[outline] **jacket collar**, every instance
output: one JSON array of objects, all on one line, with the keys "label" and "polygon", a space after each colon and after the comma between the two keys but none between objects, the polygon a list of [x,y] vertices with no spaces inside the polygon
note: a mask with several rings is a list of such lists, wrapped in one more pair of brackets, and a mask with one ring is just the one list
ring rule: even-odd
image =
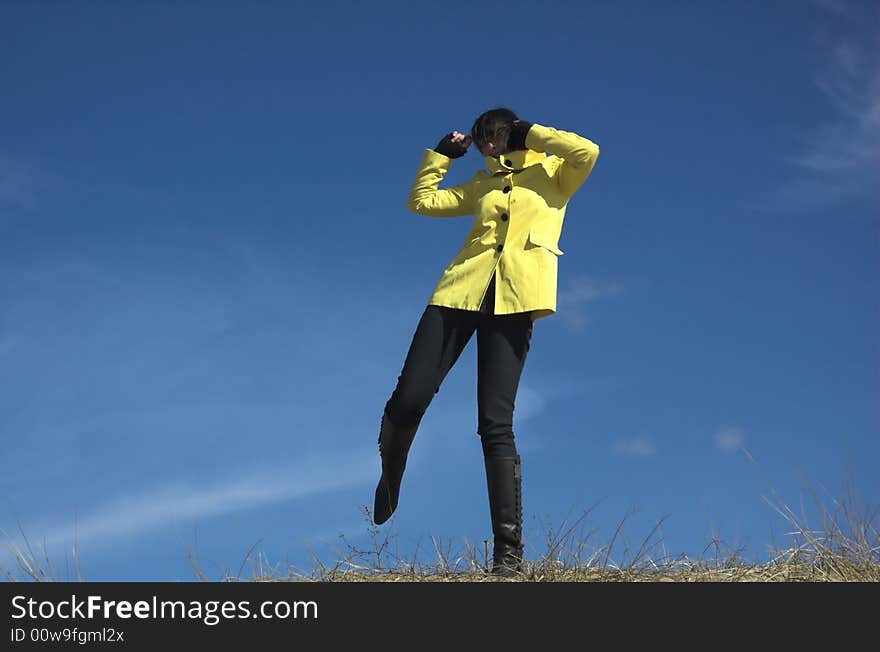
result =
[{"label": "jacket collar", "polygon": [[506,153],[497,158],[489,156],[484,156],[484,161],[491,174],[496,174],[500,172],[506,173],[512,171],[517,171],[540,162],[546,158],[546,153],[539,153],[529,149],[524,149]]}]

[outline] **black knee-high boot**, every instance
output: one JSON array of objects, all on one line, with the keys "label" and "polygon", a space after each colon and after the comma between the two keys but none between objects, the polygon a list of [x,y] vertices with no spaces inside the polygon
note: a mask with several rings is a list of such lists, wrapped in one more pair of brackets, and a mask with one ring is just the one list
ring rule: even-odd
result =
[{"label": "black knee-high boot", "polygon": [[492,575],[511,577],[523,571],[522,520],[521,485],[522,479],[520,455],[513,457],[484,457],[494,542]]},{"label": "black knee-high boot", "polygon": [[383,412],[382,421],[378,440],[381,462],[382,473],[375,494],[373,518],[376,525],[381,524],[388,520],[397,508],[401,481],[405,469],[408,453],[419,424],[408,427],[400,427],[392,423],[388,417],[387,412]]}]

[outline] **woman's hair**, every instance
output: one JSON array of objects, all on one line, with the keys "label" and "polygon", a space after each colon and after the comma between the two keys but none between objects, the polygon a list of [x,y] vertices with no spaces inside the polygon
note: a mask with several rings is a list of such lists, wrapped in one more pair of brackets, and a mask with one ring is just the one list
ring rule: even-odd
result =
[{"label": "woman's hair", "polygon": [[479,148],[486,144],[490,140],[494,139],[505,132],[509,134],[513,121],[518,119],[517,115],[510,109],[503,107],[499,107],[485,112],[476,119],[471,130],[471,135],[474,142]]}]

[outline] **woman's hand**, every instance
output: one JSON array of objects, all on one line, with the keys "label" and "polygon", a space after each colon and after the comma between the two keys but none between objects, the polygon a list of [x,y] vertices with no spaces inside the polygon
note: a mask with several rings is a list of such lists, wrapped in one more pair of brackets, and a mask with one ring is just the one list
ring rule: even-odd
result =
[{"label": "woman's hand", "polygon": [[514,151],[523,150],[527,149],[525,142],[526,136],[533,123],[522,120],[516,120],[512,123],[512,127],[507,140],[507,151]]},{"label": "woman's hand", "polygon": [[459,132],[456,131],[452,132],[453,139],[452,137],[453,142],[459,142],[466,150],[472,142],[472,137],[469,135],[463,134]]},{"label": "woman's hand", "polygon": [[433,150],[450,158],[457,158],[465,154],[472,141],[471,135],[467,135],[454,131],[447,134]]}]

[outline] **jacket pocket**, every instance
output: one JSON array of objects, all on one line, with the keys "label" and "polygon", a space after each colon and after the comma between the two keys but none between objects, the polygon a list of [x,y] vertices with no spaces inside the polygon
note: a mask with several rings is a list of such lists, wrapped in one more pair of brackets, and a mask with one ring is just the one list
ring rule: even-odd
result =
[{"label": "jacket pocket", "polygon": [[535,245],[543,247],[557,255],[562,255],[565,253],[560,250],[556,244],[557,238],[533,226],[530,229],[528,235],[528,241]]}]

